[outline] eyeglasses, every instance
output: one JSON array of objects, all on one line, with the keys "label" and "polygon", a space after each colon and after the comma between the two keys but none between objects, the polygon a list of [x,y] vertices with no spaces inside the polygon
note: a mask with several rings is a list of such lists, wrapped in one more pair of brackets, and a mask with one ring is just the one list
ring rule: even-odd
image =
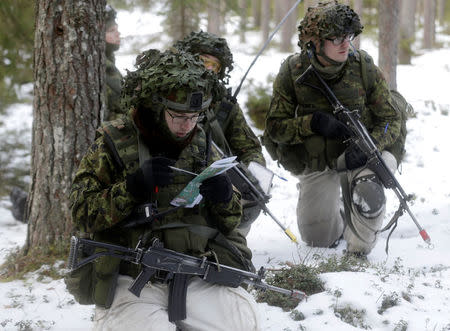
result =
[{"label": "eyeglasses", "polygon": [[199,57],[203,62],[206,69],[211,70],[216,73],[217,73],[221,70],[221,66],[220,62],[215,59],[209,57],[204,55],[200,55]]},{"label": "eyeglasses", "polygon": [[355,35],[353,34],[350,34],[346,35],[334,38],[326,38],[326,40],[328,40],[332,42],[335,46],[341,45],[344,41],[352,41],[355,39]]},{"label": "eyeglasses", "polygon": [[188,122],[190,124],[195,124],[198,122],[203,120],[204,116],[204,114],[200,113],[201,114],[196,114],[192,116],[180,116],[172,114],[169,110],[166,109],[166,113],[170,116],[173,124],[176,125],[182,125],[186,122]]}]

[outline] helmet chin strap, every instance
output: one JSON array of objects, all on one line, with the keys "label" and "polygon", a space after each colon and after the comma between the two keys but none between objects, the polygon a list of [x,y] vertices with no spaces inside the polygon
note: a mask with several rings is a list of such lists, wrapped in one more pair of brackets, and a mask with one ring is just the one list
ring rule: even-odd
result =
[{"label": "helmet chin strap", "polygon": [[314,46],[312,49],[313,49],[313,53],[317,56],[321,56],[323,58],[329,63],[337,66],[341,65],[346,61],[342,62],[336,61],[327,56],[323,50],[324,45],[324,41],[322,38],[320,41],[319,51],[317,53]]}]

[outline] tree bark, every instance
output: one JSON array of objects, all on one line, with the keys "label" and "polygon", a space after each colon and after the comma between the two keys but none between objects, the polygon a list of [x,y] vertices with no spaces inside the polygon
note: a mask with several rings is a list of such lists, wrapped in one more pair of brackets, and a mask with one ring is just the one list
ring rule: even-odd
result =
[{"label": "tree bark", "polygon": [[271,5],[271,1],[269,0],[262,0],[261,5],[261,23],[262,39],[262,44],[261,42],[262,46],[268,38],[269,36],[270,31]]},{"label": "tree bark", "polygon": [[60,0],[36,0],[34,64],[34,90],[33,113],[31,186],[28,204],[28,213],[29,219],[25,253],[32,248],[46,248],[60,243],[67,244],[66,240],[71,233],[72,227],[70,214],[69,193],[73,177],[82,158],[94,139],[96,130],[101,120],[101,114],[105,108],[104,97],[105,64],[104,19],[105,0],[80,1]]},{"label": "tree bark", "polygon": [[438,0],[437,9],[437,18],[440,25],[444,25],[445,23],[445,14],[446,4],[446,0]]},{"label": "tree bark", "polygon": [[380,0],[379,5],[379,67],[383,72],[390,88],[392,89],[396,89],[396,72],[398,48],[399,30],[399,22],[400,4],[398,0]]},{"label": "tree bark", "polygon": [[[360,19],[362,25],[364,25],[363,16],[363,1],[361,0],[354,0],[354,4],[353,9],[358,15]],[[358,49],[360,48],[360,41],[361,35],[355,38],[355,39],[352,43],[355,48]]]},{"label": "tree bark", "polygon": [[413,53],[412,46],[415,40],[415,16],[417,4],[417,0],[402,0],[401,3],[400,28],[399,53],[399,64],[411,64],[411,58]]},{"label": "tree bark", "polygon": [[[280,50],[283,52],[292,52],[292,38],[296,31],[297,19],[296,10],[294,10],[286,20],[281,28],[281,45]],[[295,0],[283,0],[283,18],[295,3]]]},{"label": "tree bark", "polygon": [[435,41],[435,29],[436,7],[436,0],[424,0],[424,28],[423,47],[426,49],[430,49],[434,47]]},{"label": "tree bark", "polygon": [[274,20],[277,25],[280,22],[284,15],[283,14],[283,6],[281,1],[275,1],[274,4]]},{"label": "tree bark", "polygon": [[219,35],[220,35],[220,0],[215,0],[217,1],[208,1],[207,5],[208,17],[207,31],[214,34]]},{"label": "tree bark", "polygon": [[259,0],[252,0],[252,9],[253,23],[253,27],[258,28],[261,26],[261,1]]},{"label": "tree bark", "polygon": [[239,8],[240,15],[239,30],[239,39],[241,43],[245,43],[246,39],[245,34],[247,30],[247,24],[248,18],[247,14],[248,6],[248,1],[246,0],[239,0],[238,4]]}]

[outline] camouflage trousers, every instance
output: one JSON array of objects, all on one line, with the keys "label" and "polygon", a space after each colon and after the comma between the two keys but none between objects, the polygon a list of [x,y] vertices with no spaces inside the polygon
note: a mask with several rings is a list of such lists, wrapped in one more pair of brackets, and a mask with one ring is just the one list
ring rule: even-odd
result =
[{"label": "camouflage trousers", "polygon": [[189,282],[186,301],[187,318],[174,324],[168,321],[168,303],[169,289],[167,284],[159,283],[148,284],[143,288],[139,298],[132,294],[128,289],[133,280],[127,276],[119,276],[115,296],[111,307],[107,309],[99,307],[95,307],[95,313],[93,330],[106,331],[106,330],[129,331],[147,330],[162,331],[178,330],[187,331],[216,330],[257,331],[261,330],[259,310],[253,297],[241,287],[235,288],[210,284],[197,277],[192,278]]},{"label": "camouflage trousers", "polygon": [[[299,180],[299,197],[297,207],[297,222],[302,240],[312,247],[332,247],[341,236],[347,241],[347,251],[356,253],[369,254],[375,245],[377,237],[376,232],[381,229],[385,213],[386,201],[383,188],[373,172],[365,167],[349,171],[326,170],[297,176]],[[393,173],[396,167],[396,161],[392,154],[386,151],[381,155]],[[338,164],[344,162],[343,154],[338,160]]]}]

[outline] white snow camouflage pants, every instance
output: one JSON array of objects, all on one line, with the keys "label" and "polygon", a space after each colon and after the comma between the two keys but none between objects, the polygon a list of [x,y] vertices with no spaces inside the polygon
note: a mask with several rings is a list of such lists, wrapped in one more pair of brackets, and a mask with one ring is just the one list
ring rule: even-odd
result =
[{"label": "white snow camouflage pants", "polygon": [[[302,240],[309,245],[316,247],[330,247],[343,235],[347,243],[347,251],[368,254],[376,244],[376,231],[381,229],[385,212],[386,201],[379,202],[380,208],[375,217],[365,217],[359,212],[355,202],[362,200],[352,190],[352,184],[357,183],[359,179],[373,175],[372,171],[366,168],[360,168],[354,170],[341,173],[335,170],[325,169],[327,170],[296,176],[299,180],[298,187],[300,192],[297,207],[297,222]],[[346,184],[351,189],[347,190],[342,189],[342,193],[348,192],[343,198],[350,202],[350,212],[351,220],[354,230],[345,225],[342,214],[344,210],[341,198],[341,186]],[[391,153],[384,151],[382,156],[391,171],[395,173],[396,161]],[[381,199],[385,198],[381,187]]]},{"label": "white snow camouflage pants", "polygon": [[[179,327],[184,331],[194,330],[198,331],[223,330],[244,331],[261,330],[259,313],[257,305],[253,297],[241,287],[235,288],[209,284],[198,277],[194,277],[190,280],[187,292],[186,306],[187,318],[179,323]],[[169,290],[166,284],[159,283],[147,284],[143,289],[139,298],[127,290],[134,279],[127,276],[119,276],[115,296],[111,307],[107,309],[96,307],[93,330],[105,331],[109,330],[132,331],[136,330],[175,331],[176,325],[168,321],[168,296]]]}]

